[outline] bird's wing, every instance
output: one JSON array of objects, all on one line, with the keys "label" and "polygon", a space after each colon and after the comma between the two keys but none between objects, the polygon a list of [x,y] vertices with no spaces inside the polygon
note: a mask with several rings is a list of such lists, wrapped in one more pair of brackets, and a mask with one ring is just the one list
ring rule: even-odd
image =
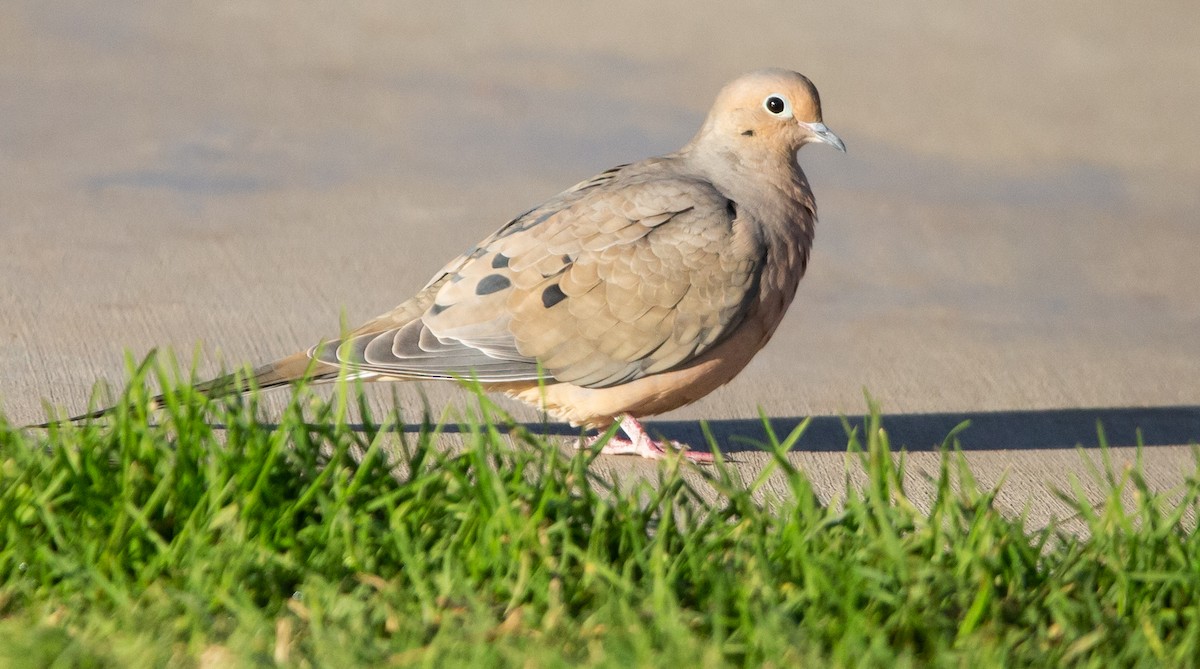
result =
[{"label": "bird's wing", "polygon": [[703,353],[736,329],[756,293],[766,247],[754,223],[738,216],[737,206],[704,180],[650,170],[619,179],[615,170],[585,182],[512,221],[440,272],[416,297],[318,354],[320,360],[389,376],[420,378],[475,377],[484,382],[511,382],[546,378],[588,387],[607,387],[677,367]]}]

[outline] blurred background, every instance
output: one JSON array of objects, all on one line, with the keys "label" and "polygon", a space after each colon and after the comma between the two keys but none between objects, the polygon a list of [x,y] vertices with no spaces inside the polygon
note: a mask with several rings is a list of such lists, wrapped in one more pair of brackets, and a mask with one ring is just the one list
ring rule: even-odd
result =
[{"label": "blurred background", "polygon": [[[676,149],[693,135],[720,85],[744,71],[775,65],[805,72],[821,90],[826,123],[847,142],[849,154],[809,146],[800,155],[818,199],[821,218],[809,274],[776,338],[737,381],[669,419],[748,419],[759,407],[776,417],[861,413],[865,387],[892,413],[1200,405],[1200,38],[1200,3],[1006,3],[994,5],[912,2],[866,5],[801,2],[410,3],[360,2],[6,0],[0,6],[0,407],[16,424],[43,418],[42,401],[78,411],[96,380],[122,381],[125,350],[139,357],[156,346],[199,357],[201,374],[276,358],[389,309],[417,290],[438,267],[517,213],[607,167]],[[401,398],[462,401],[453,387],[403,386]]]}]

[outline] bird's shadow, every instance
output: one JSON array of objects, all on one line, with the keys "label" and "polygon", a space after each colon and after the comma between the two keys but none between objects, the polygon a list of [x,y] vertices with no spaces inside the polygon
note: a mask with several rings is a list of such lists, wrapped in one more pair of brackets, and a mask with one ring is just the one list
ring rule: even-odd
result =
[{"label": "bird's shadow", "polygon": [[[1180,405],[1151,407],[1104,407],[1064,409],[896,414],[885,415],[882,420],[892,445],[914,451],[936,451],[950,432],[966,420],[970,425],[955,436],[964,451],[1068,449],[1099,446],[1101,429],[1108,446],[1119,447],[1141,445],[1149,447],[1200,443],[1200,406]],[[869,417],[864,415],[814,417],[793,450],[813,452],[845,451],[848,441],[847,427],[863,426]],[[721,419],[704,422],[723,452],[730,453],[759,450],[768,437],[760,419]],[[697,447],[708,442],[699,421],[645,421],[646,428],[653,434]],[[523,423],[524,427],[537,434],[553,436],[578,436],[579,429],[556,423]],[[770,417],[772,430],[782,439],[805,419],[798,417]],[[459,431],[455,425],[445,425],[443,432]],[[421,426],[405,426],[405,431],[419,431]]]}]

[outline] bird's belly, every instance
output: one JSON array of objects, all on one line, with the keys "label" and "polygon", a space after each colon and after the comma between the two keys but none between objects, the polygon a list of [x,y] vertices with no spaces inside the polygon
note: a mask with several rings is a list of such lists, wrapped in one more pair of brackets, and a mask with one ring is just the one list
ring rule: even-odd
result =
[{"label": "bird's belly", "polygon": [[766,343],[778,324],[779,318],[748,318],[746,323],[731,337],[683,367],[607,388],[587,388],[565,383],[552,383],[539,387],[535,384],[492,386],[491,390],[501,391],[526,403],[542,409],[556,418],[578,426],[601,429],[613,423],[616,417],[625,414],[637,417],[659,414],[694,402],[734,378]]}]

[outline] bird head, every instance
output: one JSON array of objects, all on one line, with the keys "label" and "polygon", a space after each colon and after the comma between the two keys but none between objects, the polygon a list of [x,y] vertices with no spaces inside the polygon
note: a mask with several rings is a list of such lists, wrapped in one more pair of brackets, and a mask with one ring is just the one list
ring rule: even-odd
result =
[{"label": "bird head", "polygon": [[810,80],[801,74],[789,70],[772,68],[751,72],[732,81],[720,91],[699,134],[692,144],[713,143],[740,153],[762,151],[774,153],[782,151],[792,156],[804,145],[810,143],[824,143],[844,152],[846,148],[842,140],[823,123],[819,94]]}]

